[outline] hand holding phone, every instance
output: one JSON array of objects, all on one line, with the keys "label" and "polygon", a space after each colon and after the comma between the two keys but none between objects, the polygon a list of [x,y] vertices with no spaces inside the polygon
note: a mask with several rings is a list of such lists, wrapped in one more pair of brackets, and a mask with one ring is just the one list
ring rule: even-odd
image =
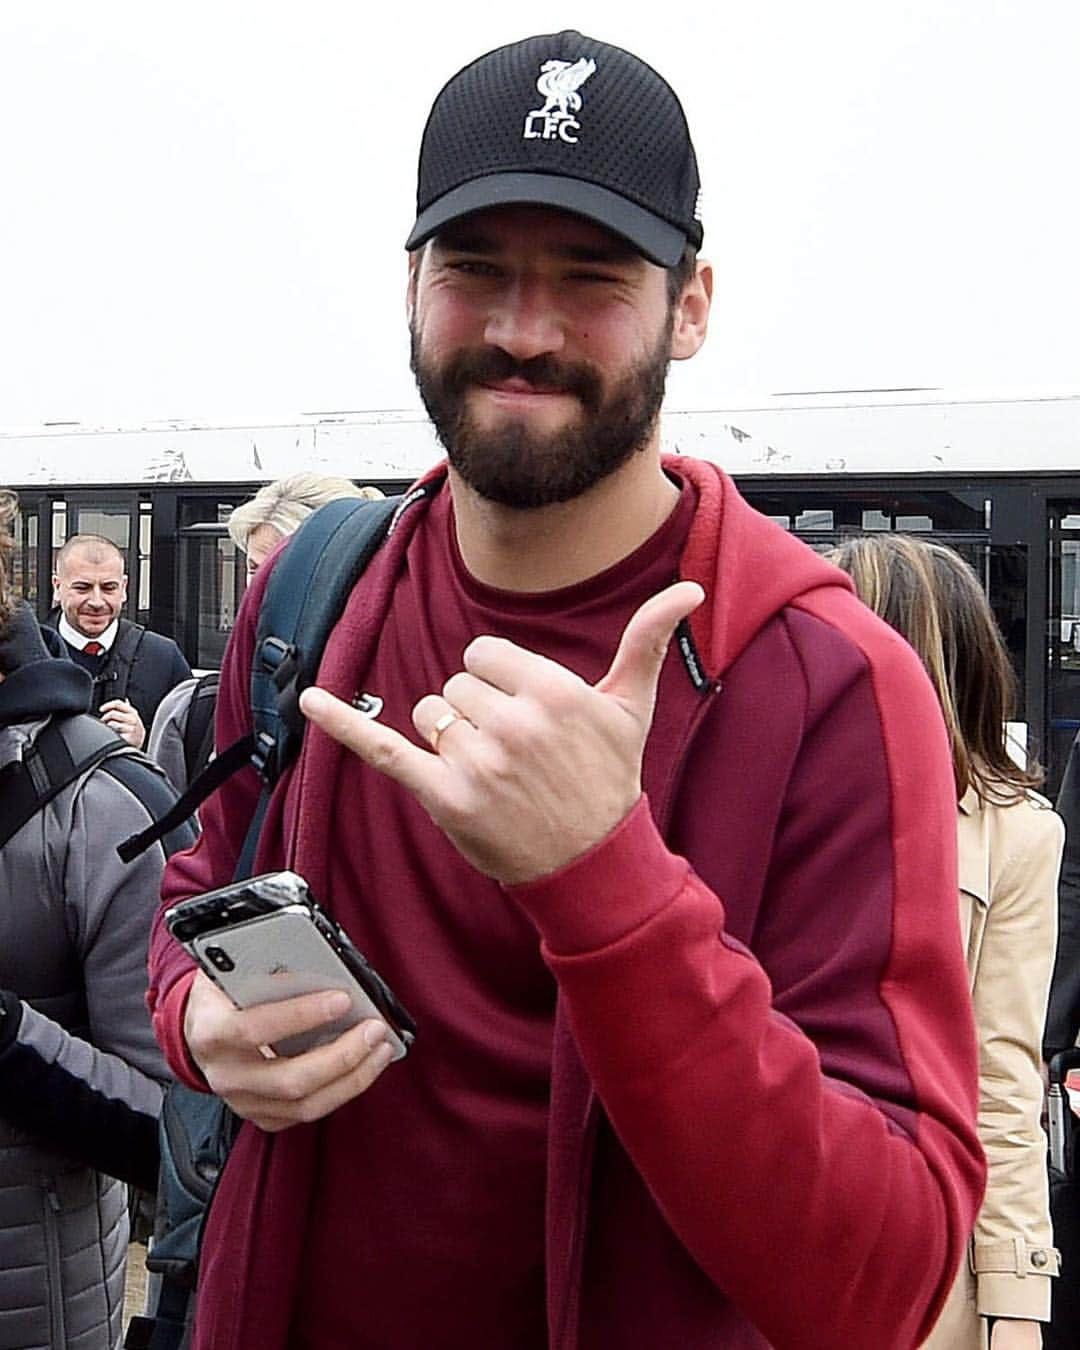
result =
[{"label": "hand holding phone", "polygon": [[369,1089],[389,1064],[393,1051],[387,1041],[385,1023],[369,1018],[334,1040],[296,1056],[266,1056],[270,1044],[313,1029],[339,1017],[349,1001],[342,993],[309,995],[241,1010],[200,970],[188,991],[183,1032],[191,1054],[214,1093],[223,1098],[237,1115],[272,1133],[296,1124],[315,1122]]},{"label": "hand holding phone", "polygon": [[255,878],[184,902],[165,912],[167,927],[202,966],[188,994],[183,1031],[190,1051],[211,1087],[239,1115],[269,1132],[321,1118],[369,1088],[392,1059],[401,1058],[416,1035],[413,1020],[343,931],[314,903],[302,878],[286,871]]},{"label": "hand holding phone", "polygon": [[385,1024],[394,1059],[403,1058],[415,1036],[415,1023],[390,989],[346,935],[314,902],[303,879],[289,871],[253,878],[186,901],[166,911],[165,923],[213,982],[241,1009],[324,991],[341,990],[351,1000],[343,1015],[330,1023],[275,1042],[272,1049],[279,1055],[296,1055],[333,1040],[365,1018],[377,1018]]}]

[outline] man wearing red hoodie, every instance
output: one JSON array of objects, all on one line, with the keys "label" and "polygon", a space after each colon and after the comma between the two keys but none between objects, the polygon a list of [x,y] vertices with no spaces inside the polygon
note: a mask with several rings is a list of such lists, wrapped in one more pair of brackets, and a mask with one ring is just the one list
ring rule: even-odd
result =
[{"label": "man wearing red hoodie", "polygon": [[[449,459],[403,500],[391,536],[353,592],[302,706],[311,723],[299,762],[277,785],[255,868],[294,867],[414,1011],[420,1031],[410,1056],[394,1066],[376,1021],[294,1059],[266,1060],[259,1047],[334,1018],[339,996],[322,994],[238,1013],[157,926],[150,993],[158,1035],[178,1075],[221,1094],[245,1120],[209,1215],[194,1336],[199,1349],[628,1350],[916,1346],[949,1288],[982,1193],[982,1163],[974,1131],[975,1053],[957,926],[953,779],[935,698],[912,652],[855,600],[846,578],[748,507],[716,467],[659,453],[658,415],[668,360],[692,357],[706,336],[712,273],[699,259],[696,163],[679,100],[657,73],[629,53],[569,31],[512,44],[465,67],[438,95],[423,138],[408,290],[414,374]],[[167,901],[228,883],[259,789],[249,771],[210,799],[199,844],[169,868]],[[246,731],[253,630],[269,564],[251,587],[223,670],[217,733],[222,744]],[[364,691],[381,710],[376,721],[351,706]]]}]

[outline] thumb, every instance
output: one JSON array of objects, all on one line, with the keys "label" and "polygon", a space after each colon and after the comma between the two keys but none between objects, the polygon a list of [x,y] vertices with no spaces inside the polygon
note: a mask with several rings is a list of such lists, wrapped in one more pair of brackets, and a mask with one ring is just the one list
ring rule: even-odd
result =
[{"label": "thumb", "polygon": [[644,719],[651,717],[659,675],[671,639],[678,624],[701,604],[705,597],[702,587],[694,582],[680,581],[646,600],[632,616],[623,632],[616,654],[607,672],[595,686],[597,690],[618,699]]}]

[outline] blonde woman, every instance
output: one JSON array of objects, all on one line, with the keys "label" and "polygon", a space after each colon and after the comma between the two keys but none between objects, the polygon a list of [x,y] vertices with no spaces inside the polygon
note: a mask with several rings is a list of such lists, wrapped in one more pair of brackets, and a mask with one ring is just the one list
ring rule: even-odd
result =
[{"label": "blonde woman", "polygon": [[337,498],[381,498],[384,494],[373,486],[358,487],[346,478],[310,473],[299,473],[262,486],[251,500],[234,509],[228,520],[228,528],[233,541],[246,554],[248,580],[281,540],[293,533],[312,511]]},{"label": "blonde woman", "polygon": [[[252,499],[232,510],[227,526],[234,543],[246,554],[247,582],[283,539],[293,534],[313,511],[337,498],[380,499],[385,495],[374,486],[358,487],[347,478],[309,473],[300,473],[263,485]],[[217,673],[181,682],[161,701],[147,737],[146,752],[162,767],[178,792],[183,792],[207,763],[213,751],[213,715],[216,702]],[[198,720],[192,715],[194,707],[199,707]]]},{"label": "blonde woman", "polygon": [[1041,1107],[1040,1046],[1055,947],[1056,887],[1064,834],[1061,820],[1034,790],[1042,776],[1015,765],[1005,746],[1005,722],[1013,713],[1016,689],[1011,663],[976,575],[953,550],[921,539],[885,534],[849,540],[828,556],[851,575],[860,597],[909,641],[923,661],[938,694],[951,743],[958,802],[960,921],[979,1036],[980,1058],[979,1132],[990,1165],[986,1195],[972,1238],[969,1261],[961,1271],[935,1329],[924,1345],[939,1350],[1035,1350],[1043,1344],[1040,1325],[1050,1317],[1050,1279],[1059,1269],[1049,1218],[1044,1136],[1039,1123]]}]

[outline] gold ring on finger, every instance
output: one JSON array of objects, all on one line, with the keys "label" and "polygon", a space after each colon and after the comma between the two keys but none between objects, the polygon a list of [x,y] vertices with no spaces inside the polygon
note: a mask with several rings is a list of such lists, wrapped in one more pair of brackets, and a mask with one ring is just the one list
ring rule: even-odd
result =
[{"label": "gold ring on finger", "polygon": [[439,743],[442,736],[453,723],[462,719],[461,714],[453,710],[449,710],[438,718],[433,727],[431,735],[431,744],[434,752],[438,754]]}]

